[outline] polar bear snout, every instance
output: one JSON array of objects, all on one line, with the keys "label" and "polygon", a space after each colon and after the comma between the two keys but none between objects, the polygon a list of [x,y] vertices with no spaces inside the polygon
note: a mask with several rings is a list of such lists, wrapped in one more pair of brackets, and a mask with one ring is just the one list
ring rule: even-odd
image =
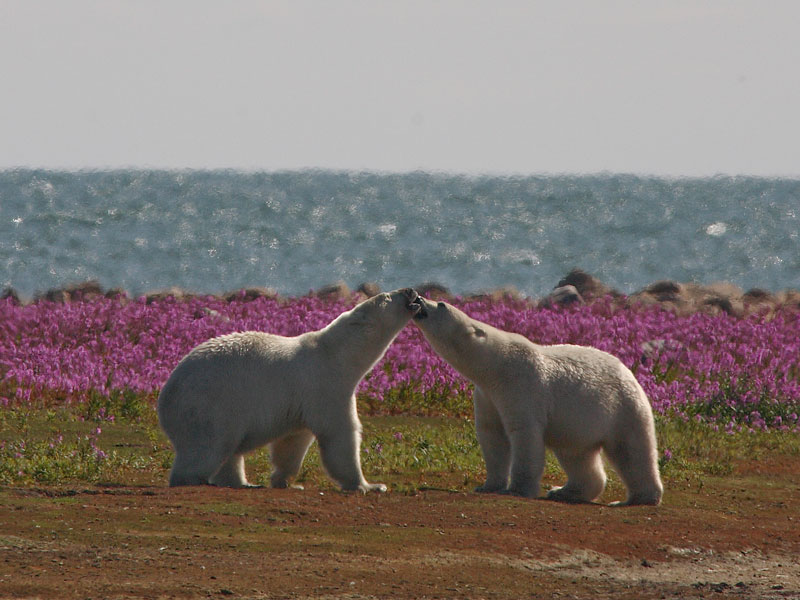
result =
[{"label": "polar bear snout", "polygon": [[421,302],[421,298],[417,292],[412,288],[406,288],[402,290],[402,292],[406,299],[406,308],[412,311],[413,315],[418,315],[420,310],[423,308]]},{"label": "polar bear snout", "polygon": [[420,296],[416,302],[419,306],[419,308],[415,314],[414,317],[415,320],[421,320],[427,318],[429,315],[429,310],[433,310],[433,303],[426,299]]}]

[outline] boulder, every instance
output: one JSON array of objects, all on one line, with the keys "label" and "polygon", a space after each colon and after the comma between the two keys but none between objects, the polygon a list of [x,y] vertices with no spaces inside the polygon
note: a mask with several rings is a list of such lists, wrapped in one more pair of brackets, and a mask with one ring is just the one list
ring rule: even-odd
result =
[{"label": "boulder", "polygon": [[234,301],[250,302],[259,298],[276,298],[278,295],[274,289],[263,287],[249,287],[223,294],[223,299],[229,302]]},{"label": "boulder", "polygon": [[99,283],[93,279],[88,281],[69,284],[60,288],[53,288],[48,290],[42,294],[37,294],[34,299],[38,301],[42,300],[60,303],[64,303],[74,301],[89,301],[105,297],[105,293]]},{"label": "boulder", "polygon": [[173,286],[165,289],[148,292],[145,296],[146,304],[151,304],[154,302],[160,302],[171,299],[178,301],[184,301],[195,297],[195,294],[186,291],[181,288]]},{"label": "boulder", "polygon": [[601,282],[600,280],[580,269],[574,268],[561,280],[557,284],[556,289],[565,286],[573,286],[582,298],[587,302],[610,295],[618,298],[621,294],[617,291]]},{"label": "boulder", "polygon": [[348,286],[342,281],[326,285],[313,292],[319,298],[328,301],[334,301],[343,300],[349,298],[352,294]]},{"label": "boulder", "polygon": [[443,285],[433,282],[429,282],[413,287],[421,297],[432,300],[449,300],[453,297],[448,289]]},{"label": "boulder", "polygon": [[568,306],[574,304],[584,304],[585,302],[583,298],[574,285],[565,285],[556,288],[549,294],[538,302],[538,306],[542,308],[547,308],[555,306]]},{"label": "boulder", "polygon": [[16,290],[11,287],[5,288],[0,296],[0,300],[9,302],[14,305],[18,306],[22,304],[22,302]]},{"label": "boulder", "polygon": [[366,298],[373,297],[381,293],[381,287],[377,283],[371,282],[364,282],[357,287],[357,292],[364,295]]}]

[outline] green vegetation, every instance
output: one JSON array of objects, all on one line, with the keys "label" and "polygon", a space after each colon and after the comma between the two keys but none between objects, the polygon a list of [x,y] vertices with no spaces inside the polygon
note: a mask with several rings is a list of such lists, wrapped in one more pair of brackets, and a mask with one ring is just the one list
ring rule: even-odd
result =
[{"label": "green vegetation", "polygon": [[[6,407],[0,410],[0,485],[91,483],[113,485],[165,485],[172,456],[170,445],[159,428],[151,396],[120,394],[111,398],[50,408],[32,405]],[[363,418],[362,465],[368,479],[387,483],[395,493],[412,493],[424,489],[437,488],[461,491],[471,490],[483,480],[484,466],[471,419],[464,417],[371,416]],[[729,475],[741,461],[758,461],[768,455],[800,456],[800,436],[791,432],[724,432],[700,422],[678,418],[657,417],[661,471],[666,481]],[[313,445],[296,483],[326,489],[334,487],[322,471],[317,450]],[[267,486],[270,468],[268,451],[261,449],[248,458],[247,468],[251,481]],[[556,485],[564,479],[555,458],[549,455],[544,485]],[[610,471],[609,493],[616,493],[622,487]]]}]

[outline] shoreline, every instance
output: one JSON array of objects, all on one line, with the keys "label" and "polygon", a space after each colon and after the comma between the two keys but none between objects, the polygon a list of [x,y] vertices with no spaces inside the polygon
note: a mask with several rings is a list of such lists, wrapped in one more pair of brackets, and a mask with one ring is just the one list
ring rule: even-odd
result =
[{"label": "shoreline", "polygon": [[[588,304],[608,298],[621,308],[637,306],[658,305],[665,309],[681,314],[700,312],[715,314],[723,313],[739,317],[754,314],[769,314],[781,310],[800,311],[800,290],[788,289],[776,293],[756,287],[746,291],[728,281],[708,284],[687,283],[670,280],[658,280],[631,294],[623,294],[583,270],[576,268],[567,273],[547,295],[538,298],[526,297],[513,287],[498,288],[490,291],[464,294],[454,294],[445,286],[430,281],[413,286],[421,295],[435,299],[486,300],[509,300],[528,303],[539,308]],[[94,279],[35,293],[32,299],[23,298],[13,287],[6,287],[0,295],[0,300],[21,306],[43,302],[63,303],[76,302],[88,302],[101,299],[115,299],[130,301],[143,298],[147,304],[168,299],[183,301],[198,298],[213,298],[226,301],[252,301],[262,297],[285,300],[310,296],[331,301],[346,300],[353,297],[369,298],[383,291],[377,283],[363,283],[353,290],[343,281],[325,285],[304,295],[286,296],[266,287],[249,287],[222,293],[199,293],[177,287],[155,290],[134,296],[120,288],[105,289]]]}]

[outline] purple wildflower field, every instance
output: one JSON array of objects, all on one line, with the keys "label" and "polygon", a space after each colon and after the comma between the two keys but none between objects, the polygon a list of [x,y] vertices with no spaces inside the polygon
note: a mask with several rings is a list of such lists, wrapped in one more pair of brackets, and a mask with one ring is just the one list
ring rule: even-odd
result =
[{"label": "purple wildflower field", "polygon": [[[523,300],[454,300],[465,313],[505,330],[517,332],[540,344],[569,343],[594,346],[617,356],[632,369],[648,395],[657,414],[700,421],[722,431],[761,430],[800,431],[800,313],[789,311],[743,318],[699,313],[681,317],[658,307],[622,307],[608,300],[577,307],[543,309]],[[181,357],[195,345],[211,337],[235,331],[256,330],[289,336],[320,328],[356,303],[356,296],[344,301],[327,301],[311,296],[285,299],[269,298],[227,301],[214,297],[157,301],[109,299],[59,304],[43,301],[23,306],[0,300],[0,405],[80,403],[92,396],[109,397],[123,393],[145,395],[154,402],[157,392]],[[400,396],[417,398],[414,404],[427,414],[448,413],[444,398],[464,398],[460,406],[468,408],[470,385],[433,353],[416,328],[410,323],[394,342],[382,360],[360,385],[359,396],[372,412],[395,412],[391,402]]]}]

